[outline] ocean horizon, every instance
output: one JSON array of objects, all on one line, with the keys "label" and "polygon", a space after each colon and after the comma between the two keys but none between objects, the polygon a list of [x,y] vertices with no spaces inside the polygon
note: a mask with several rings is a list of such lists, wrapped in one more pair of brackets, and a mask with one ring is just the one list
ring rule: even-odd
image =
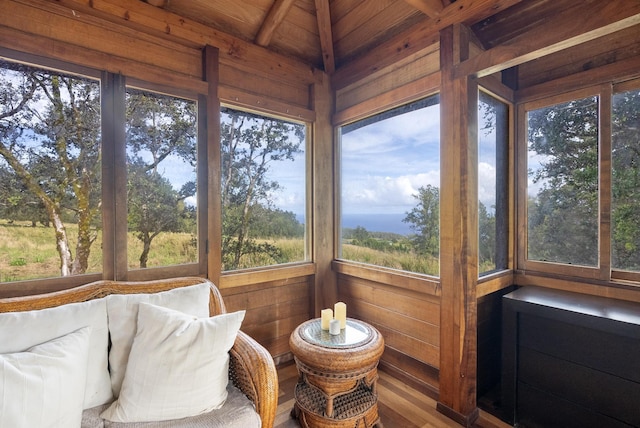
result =
[{"label": "ocean horizon", "polygon": [[[405,223],[402,221],[406,216],[406,214],[386,214],[343,214],[342,219],[342,228],[349,228],[353,229],[360,226],[371,232],[387,232],[405,235],[413,234],[409,223]],[[302,222],[302,218],[298,216],[298,221]]]}]

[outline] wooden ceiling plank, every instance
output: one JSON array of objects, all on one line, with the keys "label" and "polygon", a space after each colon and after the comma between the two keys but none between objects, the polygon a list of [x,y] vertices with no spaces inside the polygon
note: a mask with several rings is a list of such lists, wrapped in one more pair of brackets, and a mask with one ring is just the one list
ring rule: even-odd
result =
[{"label": "wooden ceiling plank", "polygon": [[265,47],[269,45],[274,34],[279,25],[282,23],[295,0],[275,0],[264,21],[255,39],[255,43],[261,46]]},{"label": "wooden ceiling plank", "polygon": [[332,35],[332,29],[329,4],[329,0],[315,0],[316,9],[322,54],[325,72],[331,74],[335,71],[335,60]]},{"label": "wooden ceiling plank", "polygon": [[431,18],[437,18],[444,9],[444,7],[441,0],[404,0],[409,4]]},{"label": "wooden ceiling plank", "polygon": [[376,49],[351,62],[345,66],[338,69],[334,75],[332,82],[336,90],[344,87],[370,74],[428,46],[439,40],[439,31],[455,23],[463,22],[468,23],[478,22],[483,19],[522,1],[522,0],[459,0],[444,8],[438,19],[431,19],[423,23],[419,23],[385,43],[378,45]]},{"label": "wooden ceiling plank", "polygon": [[602,2],[580,3],[580,14],[589,18],[582,20],[571,19],[577,12],[573,9],[567,9],[562,13],[551,17],[535,30],[535,38],[529,33],[486,51],[457,65],[454,73],[457,77],[471,75],[478,77],[483,77],[565,49],[570,48],[636,25],[640,25],[640,3],[635,0],[630,0],[624,2]]}]

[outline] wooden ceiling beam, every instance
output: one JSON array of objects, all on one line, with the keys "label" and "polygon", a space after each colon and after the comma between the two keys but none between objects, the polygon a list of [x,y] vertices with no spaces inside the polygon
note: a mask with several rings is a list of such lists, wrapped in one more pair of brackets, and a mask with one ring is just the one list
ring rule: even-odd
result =
[{"label": "wooden ceiling beam", "polygon": [[[626,0],[614,2],[581,2],[574,8],[570,8],[559,14],[551,16],[540,25],[535,28],[535,34],[527,33],[500,45],[479,54],[457,65],[454,72],[457,77],[469,76],[484,77],[495,73],[553,53],[558,52],[633,26],[640,25],[640,3],[636,0]],[[586,18],[579,20],[574,19],[577,13]]]},{"label": "wooden ceiling beam", "polygon": [[340,89],[365,77],[376,71],[392,64],[439,41],[439,31],[453,24],[462,22],[466,24],[479,21],[522,1],[523,0],[457,0],[444,8],[437,19],[431,19],[417,24],[386,42],[379,45],[373,50],[365,54],[359,58],[338,69],[334,75],[332,81],[335,89]]},{"label": "wooden ceiling beam", "polygon": [[316,11],[320,40],[322,54],[325,72],[331,74],[335,71],[335,58],[333,46],[332,27],[329,4],[329,0],[315,0]]},{"label": "wooden ceiling beam", "polygon": [[262,24],[260,29],[255,39],[255,43],[261,46],[265,47],[269,45],[278,26],[282,23],[295,0],[275,0],[265,19]]},{"label": "wooden ceiling beam", "polygon": [[409,4],[431,18],[437,18],[444,9],[443,4],[441,0],[404,0]]},{"label": "wooden ceiling beam", "polygon": [[167,3],[168,0],[145,0],[147,3],[153,6],[157,7],[162,8],[166,7]]}]

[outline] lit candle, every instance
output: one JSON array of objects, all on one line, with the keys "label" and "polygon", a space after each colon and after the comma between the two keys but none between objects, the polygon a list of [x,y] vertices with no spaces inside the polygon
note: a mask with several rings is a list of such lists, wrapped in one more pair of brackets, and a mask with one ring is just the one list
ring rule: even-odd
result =
[{"label": "lit candle", "polygon": [[334,305],[335,319],[340,322],[340,328],[343,329],[346,327],[346,304],[343,302],[338,302]]},{"label": "lit candle", "polygon": [[322,330],[329,330],[330,326],[330,322],[333,318],[333,313],[332,309],[323,309],[321,312],[321,326]]},{"label": "lit candle", "polygon": [[339,335],[340,333],[340,322],[336,319],[332,319],[330,322],[330,326],[329,331],[331,335]]}]

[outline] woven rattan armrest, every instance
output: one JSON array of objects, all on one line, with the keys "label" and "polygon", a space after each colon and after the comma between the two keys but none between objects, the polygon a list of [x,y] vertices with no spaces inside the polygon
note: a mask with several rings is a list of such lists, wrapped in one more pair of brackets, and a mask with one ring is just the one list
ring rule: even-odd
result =
[{"label": "woven rattan armrest", "polygon": [[274,362],[268,351],[251,337],[240,331],[233,347],[230,351],[230,368],[229,372],[230,378],[234,385],[244,392],[253,402],[262,421],[262,428],[273,428],[277,408],[278,392],[278,382],[277,373]]}]

